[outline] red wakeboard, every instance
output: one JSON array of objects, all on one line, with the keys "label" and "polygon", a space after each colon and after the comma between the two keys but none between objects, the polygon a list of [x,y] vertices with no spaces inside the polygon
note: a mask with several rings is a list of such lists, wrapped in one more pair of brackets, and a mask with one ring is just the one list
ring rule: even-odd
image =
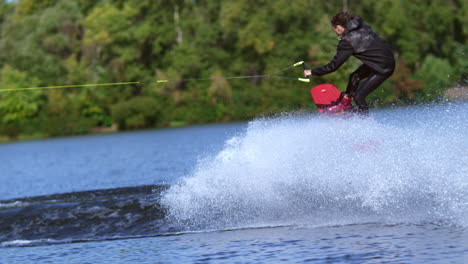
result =
[{"label": "red wakeboard", "polygon": [[311,94],[312,98],[316,105],[319,112],[323,114],[327,114],[326,108],[335,105],[338,101],[341,95],[341,93],[334,85],[330,84],[321,84],[316,86],[311,89]]}]

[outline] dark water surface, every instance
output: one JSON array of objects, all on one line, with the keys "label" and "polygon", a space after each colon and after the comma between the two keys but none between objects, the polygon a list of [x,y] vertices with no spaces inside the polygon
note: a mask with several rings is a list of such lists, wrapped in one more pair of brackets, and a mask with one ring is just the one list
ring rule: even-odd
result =
[{"label": "dark water surface", "polygon": [[423,225],[401,225],[364,224],[358,225],[319,227],[284,227],[196,233],[170,236],[70,244],[63,244],[25,248],[1,248],[1,259],[6,263],[277,263],[281,262],[290,263],[466,263],[467,245],[467,236],[458,229],[427,224]]},{"label": "dark water surface", "polygon": [[299,115],[257,120],[248,123],[229,124],[12,143],[0,145],[0,263],[338,263],[466,263],[468,251],[468,114],[468,102],[453,104],[403,108],[377,111],[368,119],[356,118],[336,119],[320,118],[315,115]]}]

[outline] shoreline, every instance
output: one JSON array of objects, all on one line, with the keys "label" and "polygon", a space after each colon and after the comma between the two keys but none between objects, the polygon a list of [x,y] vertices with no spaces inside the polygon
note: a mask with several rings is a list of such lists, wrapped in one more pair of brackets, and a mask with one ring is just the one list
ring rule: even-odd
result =
[{"label": "shoreline", "polygon": [[[20,134],[17,139],[8,139],[8,137],[0,134],[0,144],[15,143],[38,140],[73,137],[82,136],[103,135],[118,133],[142,131],[189,127],[193,126],[223,124],[229,123],[244,122],[261,117],[259,116],[252,118],[247,118],[240,120],[233,120],[209,123],[187,123],[183,121],[174,121],[170,122],[165,126],[150,127],[146,128],[135,129],[119,130],[116,123],[113,123],[111,127],[95,127],[90,129],[88,133],[70,135],[50,136],[41,133],[33,134]],[[462,87],[460,88],[456,87],[447,89],[442,102],[436,102],[436,104],[455,103],[460,103],[468,100],[468,93],[466,93],[466,87]],[[417,106],[435,104],[434,103],[424,103],[396,105],[374,108],[374,110],[382,110],[394,107],[400,107]],[[302,113],[312,111],[304,109],[299,109],[299,110],[289,112],[292,113],[297,112]],[[266,116],[274,116],[283,112],[280,111],[271,115],[263,115]]]}]

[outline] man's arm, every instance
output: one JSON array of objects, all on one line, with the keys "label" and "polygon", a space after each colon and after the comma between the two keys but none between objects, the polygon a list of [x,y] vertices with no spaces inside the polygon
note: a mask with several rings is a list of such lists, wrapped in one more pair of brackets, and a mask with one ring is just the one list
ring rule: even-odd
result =
[{"label": "man's arm", "polygon": [[334,57],[328,64],[311,70],[305,70],[304,73],[306,77],[313,75],[319,76],[328,74],[333,72],[337,70],[354,52],[353,48],[350,43],[344,40],[340,40],[338,44],[336,55]]}]

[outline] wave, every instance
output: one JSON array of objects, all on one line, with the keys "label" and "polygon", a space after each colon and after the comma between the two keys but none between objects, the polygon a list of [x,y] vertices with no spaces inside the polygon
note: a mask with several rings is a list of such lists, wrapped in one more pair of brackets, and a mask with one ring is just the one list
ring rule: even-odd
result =
[{"label": "wave", "polygon": [[63,243],[137,237],[142,236],[154,236],[174,231],[165,222],[165,211],[158,203],[161,192],[167,189],[167,186],[152,185],[135,187],[68,193],[0,201],[0,246],[4,247],[11,246],[29,246],[43,244]]},{"label": "wave", "polygon": [[193,173],[165,191],[160,204],[167,208],[170,221],[190,230],[239,228],[244,226],[295,225],[307,224],[316,225],[350,224],[370,222],[401,223],[439,222],[464,226],[468,226],[468,156],[467,103],[461,103],[393,109],[377,112],[370,118],[353,117],[349,118],[323,118],[315,116],[288,115],[277,118],[265,118],[252,121],[245,132],[227,141],[223,150],[214,156],[201,159]]}]

